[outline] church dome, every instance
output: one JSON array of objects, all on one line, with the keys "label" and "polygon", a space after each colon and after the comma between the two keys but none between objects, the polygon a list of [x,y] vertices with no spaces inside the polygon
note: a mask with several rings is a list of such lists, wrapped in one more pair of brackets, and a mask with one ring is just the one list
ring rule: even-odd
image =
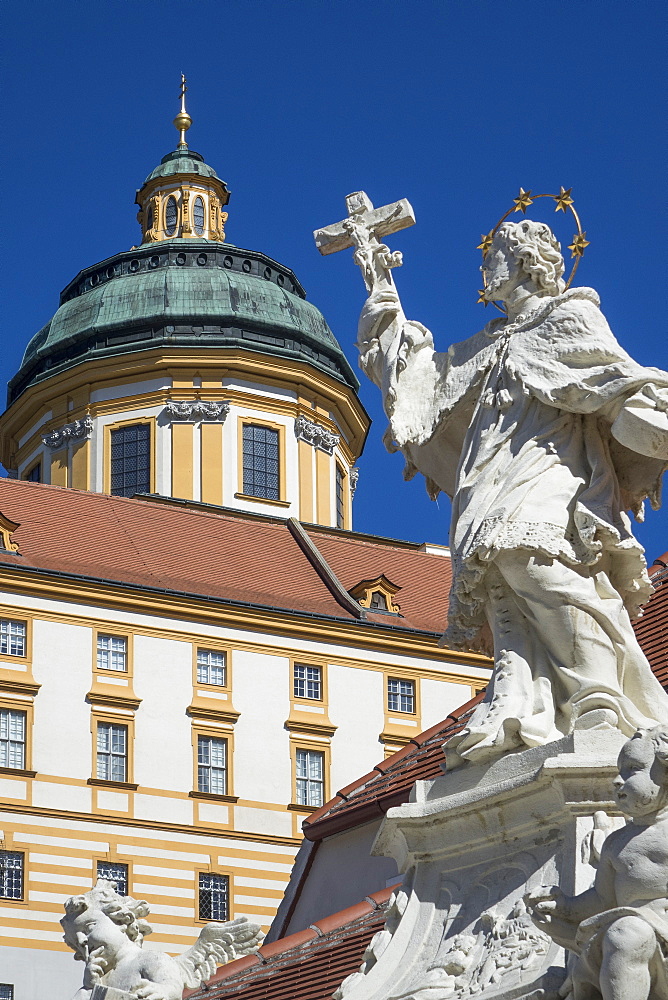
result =
[{"label": "church dome", "polygon": [[61,305],[49,323],[32,338],[28,345],[19,371],[9,383],[10,405],[27,387],[81,363],[115,355],[124,355],[161,346],[200,348],[240,348],[308,363],[356,390],[359,383],[321,312],[305,299],[305,292],[293,272],[264,254],[202,239],[175,239],[149,244],[116,255],[81,271],[61,294]]},{"label": "church dome", "polygon": [[205,162],[202,155],[192,150],[176,149],[162,158],[161,162],[147,177],[144,184],[148,184],[152,181],[161,178],[170,178],[176,175],[191,174],[198,174],[204,177],[220,180],[214,169]]}]

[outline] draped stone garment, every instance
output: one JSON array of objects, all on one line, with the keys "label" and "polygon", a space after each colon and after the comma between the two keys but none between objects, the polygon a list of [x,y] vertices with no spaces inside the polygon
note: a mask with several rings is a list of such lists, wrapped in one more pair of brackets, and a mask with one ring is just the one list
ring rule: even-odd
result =
[{"label": "draped stone garment", "polygon": [[[608,596],[611,584],[632,617],[652,593],[642,549],[631,533],[628,508],[639,514],[646,496],[658,507],[660,482],[666,461],[636,454],[615,441],[609,430],[627,398],[651,383],[668,400],[668,373],[638,365],[617,343],[598,307],[598,297],[592,289],[579,288],[542,301],[534,311],[513,321],[495,320],[470,339],[451,347],[446,355],[434,353],[431,333],[418,323],[407,322],[393,346],[372,340],[361,365],[383,389],[390,424],[385,440],[392,451],[399,447],[407,459],[406,478],[421,470],[433,497],[441,490],[452,498],[451,549],[454,572],[445,642],[455,648],[480,649],[491,653],[493,589],[499,586],[498,572],[489,576],[500,553],[519,550],[572,568],[579,578],[601,576],[591,599],[593,618],[600,624],[606,613],[598,596]],[[617,648],[615,673],[602,685],[625,701],[626,728],[668,719],[668,703],[635,642],[630,623],[625,630],[609,629],[607,647],[633,646],[631,659]],[[543,711],[551,676],[560,666],[551,652],[537,688],[506,709],[514,717]],[[524,741],[533,744],[558,738],[552,715]],[[480,724],[489,713],[494,694],[494,679],[485,703],[471,721]],[[569,733],[578,714],[566,706],[558,730]],[[540,609],[525,604],[515,609],[518,620],[540,616]],[[479,736],[500,746],[489,726]],[[666,701],[663,711],[648,712],[657,699]],[[623,692],[638,703],[639,712],[633,713]],[[599,707],[615,708],[614,699],[602,700]]]}]

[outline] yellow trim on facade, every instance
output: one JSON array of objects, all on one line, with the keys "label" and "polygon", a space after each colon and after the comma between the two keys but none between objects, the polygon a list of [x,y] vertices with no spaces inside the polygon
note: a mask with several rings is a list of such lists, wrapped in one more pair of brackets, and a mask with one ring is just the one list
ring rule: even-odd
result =
[{"label": "yellow trim on facade", "polygon": [[72,488],[82,490],[87,490],[91,488],[90,473],[90,440],[86,439],[84,441],[77,443],[72,447],[71,460],[71,484]]},{"label": "yellow trim on facade", "polygon": [[68,448],[66,447],[51,453],[50,462],[50,484],[55,486],[68,487]]},{"label": "yellow trim on facade", "polygon": [[223,505],[223,424],[202,422],[201,427],[201,502],[219,505]]},{"label": "yellow trim on facade", "polygon": [[310,523],[314,520],[314,449],[306,441],[300,440],[297,442],[298,448],[299,507],[299,520]]},{"label": "yellow trim on facade", "polygon": [[172,422],[171,427],[171,496],[186,499],[193,499],[194,471],[194,441],[195,425],[190,422]]}]

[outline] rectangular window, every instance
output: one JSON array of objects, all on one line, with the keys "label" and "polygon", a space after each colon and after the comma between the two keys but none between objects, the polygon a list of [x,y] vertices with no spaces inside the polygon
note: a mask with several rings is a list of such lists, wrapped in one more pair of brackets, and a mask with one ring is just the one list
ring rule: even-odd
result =
[{"label": "rectangular window", "polygon": [[322,806],[324,802],[324,754],[317,751],[298,749],[296,753],[296,784],[297,804],[318,807]]},{"label": "rectangular window", "polygon": [[26,654],[26,649],[27,627],[25,622],[4,619],[0,619],[0,654],[24,657]]},{"label": "rectangular window", "polygon": [[26,712],[18,710],[4,709],[0,710],[0,767],[20,769],[25,769],[26,719]]},{"label": "rectangular window", "polygon": [[123,672],[127,672],[127,642],[126,638],[112,635],[98,634],[97,639],[97,669],[111,670]]},{"label": "rectangular window", "polygon": [[344,493],[345,478],[342,468],[337,464],[336,467],[336,522],[337,528],[344,529],[344,516],[345,512]]},{"label": "rectangular window", "polygon": [[127,754],[128,732],[127,726],[103,722],[99,722],[97,728],[97,778],[112,781],[127,781]]},{"label": "rectangular window", "polygon": [[41,462],[37,462],[28,472],[25,476],[25,481],[41,482]]},{"label": "rectangular window", "polygon": [[197,683],[225,686],[226,682],[226,662],[224,653],[219,651],[202,649],[197,649]]},{"label": "rectangular window", "polygon": [[97,861],[97,877],[106,879],[115,883],[119,894],[124,896],[128,894],[128,865],[124,864],[104,861]]},{"label": "rectangular window", "polygon": [[151,493],[150,473],[150,449],[151,429],[149,424],[131,424],[111,431],[111,495],[130,497],[136,493]]},{"label": "rectangular window", "polygon": [[294,663],[294,697],[321,700],[322,698],[322,672],[320,667]]},{"label": "rectangular window", "polygon": [[19,900],[23,899],[23,879],[24,857],[23,853],[8,851],[0,851],[0,898]]},{"label": "rectangular window", "polygon": [[224,795],[227,790],[227,740],[206,736],[198,736],[198,791],[208,793]]},{"label": "rectangular window", "polygon": [[243,493],[250,496],[276,500],[280,500],[279,463],[279,430],[261,425],[243,424]]},{"label": "rectangular window", "polygon": [[415,687],[413,681],[403,680],[392,678],[388,678],[388,710],[397,712],[414,714],[415,710]]},{"label": "rectangular window", "polygon": [[199,873],[199,902],[198,915],[200,920],[227,921],[229,917],[229,876],[209,873]]},{"label": "rectangular window", "polygon": [[12,984],[0,983],[0,1000],[14,1000],[14,987]]}]

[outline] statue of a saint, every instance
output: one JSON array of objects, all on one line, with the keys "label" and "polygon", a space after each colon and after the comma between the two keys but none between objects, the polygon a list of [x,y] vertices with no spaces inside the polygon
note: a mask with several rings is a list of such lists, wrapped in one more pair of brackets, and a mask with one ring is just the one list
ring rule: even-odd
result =
[{"label": "statue of a saint", "polygon": [[620,809],[629,819],[625,826],[609,835],[603,843],[594,887],[577,896],[568,898],[557,888],[545,888],[526,895],[535,925],[572,953],[568,982],[561,994],[569,1000],[668,1000],[668,727],[637,733],[623,747],[618,762],[619,774],[614,783],[615,795]]},{"label": "statue of a saint", "polygon": [[401,262],[376,238],[412,222],[406,202],[397,203],[383,218],[362,193],[349,197],[351,219],[315,234],[322,253],[352,245],[370,294],[361,313],[358,335],[361,368],[382,390],[389,426],[385,439],[389,450],[401,449],[406,459],[406,479],[423,472],[432,498],[441,490],[452,498],[451,546],[453,577],[445,644],[492,653],[495,663],[487,694],[464,731],[447,744],[448,766],[487,759],[507,750],[546,744],[580,728],[612,724],[630,736],[637,729],[668,722],[668,700],[637,643],[630,620],[652,593],[643,553],[631,531],[628,509],[639,516],[645,497],[658,507],[661,475],[668,464],[668,373],[638,365],[618,344],[600,310],[597,293],[588,287],[564,290],[562,253],[550,227],[528,220],[500,225],[484,258],[485,298],[504,304],[507,314],[442,354],[435,352],[432,335],[423,325],[405,318],[389,269]]}]

